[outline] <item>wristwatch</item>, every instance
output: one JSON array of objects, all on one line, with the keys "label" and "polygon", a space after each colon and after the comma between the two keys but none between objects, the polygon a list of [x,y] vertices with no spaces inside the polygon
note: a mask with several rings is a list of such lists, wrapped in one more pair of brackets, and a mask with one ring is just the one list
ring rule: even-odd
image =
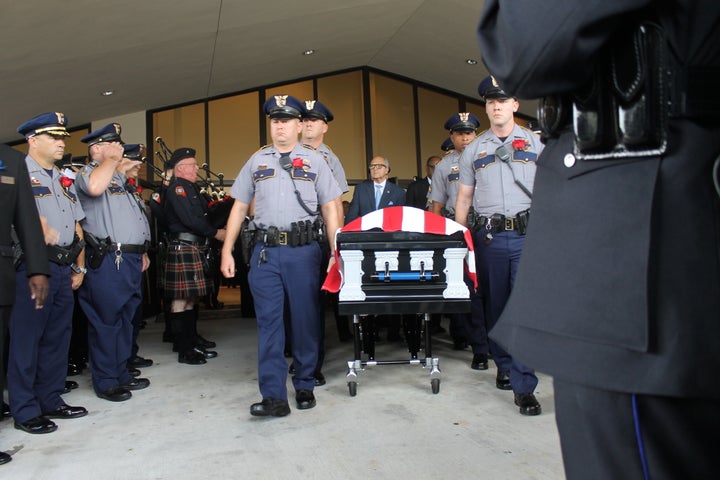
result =
[{"label": "wristwatch", "polygon": [[71,264],[71,269],[74,273],[79,274],[86,274],[88,270],[87,269],[86,267],[81,267],[77,265],[74,263]]}]

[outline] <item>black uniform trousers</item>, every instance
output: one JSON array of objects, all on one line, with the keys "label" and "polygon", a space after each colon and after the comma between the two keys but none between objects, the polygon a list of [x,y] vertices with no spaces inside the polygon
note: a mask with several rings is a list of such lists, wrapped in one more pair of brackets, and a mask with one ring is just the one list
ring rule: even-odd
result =
[{"label": "black uniform trousers", "polygon": [[557,426],[560,434],[566,477],[570,480],[644,479],[661,480],[718,478],[716,456],[720,448],[720,437],[717,432],[720,421],[720,400],[676,398],[647,395],[635,395],[591,388],[554,379]]}]

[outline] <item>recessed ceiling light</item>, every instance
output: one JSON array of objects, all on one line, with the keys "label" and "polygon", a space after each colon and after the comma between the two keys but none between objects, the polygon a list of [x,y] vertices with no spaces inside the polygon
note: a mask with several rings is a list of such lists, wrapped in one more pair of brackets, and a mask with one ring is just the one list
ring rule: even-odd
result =
[{"label": "recessed ceiling light", "polygon": [[477,60],[468,58],[470,59],[466,59],[466,63],[469,65],[476,65],[478,63]]},{"label": "recessed ceiling light", "polygon": [[104,90],[106,91],[102,91],[101,94],[103,96],[110,96],[114,94],[114,91],[112,90]]},{"label": "recessed ceiling light", "polygon": [[316,51],[313,49],[308,49],[304,51],[303,52],[302,54],[306,56],[313,55]]}]

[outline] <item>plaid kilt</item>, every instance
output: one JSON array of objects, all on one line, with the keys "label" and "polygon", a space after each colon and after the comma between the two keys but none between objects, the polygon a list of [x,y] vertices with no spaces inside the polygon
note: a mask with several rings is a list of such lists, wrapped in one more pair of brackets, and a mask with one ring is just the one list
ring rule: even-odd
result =
[{"label": "plaid kilt", "polygon": [[201,297],[212,293],[213,285],[206,275],[204,267],[207,247],[202,247],[179,244],[171,244],[168,249],[165,265],[165,288],[164,297],[170,299],[175,299]]}]

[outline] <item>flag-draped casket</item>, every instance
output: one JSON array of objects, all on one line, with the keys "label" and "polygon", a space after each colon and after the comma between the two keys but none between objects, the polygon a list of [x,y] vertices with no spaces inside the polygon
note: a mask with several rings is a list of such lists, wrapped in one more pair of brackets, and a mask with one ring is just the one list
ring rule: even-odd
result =
[{"label": "flag-draped casket", "polygon": [[339,314],[448,313],[470,311],[469,288],[476,288],[475,266],[471,233],[464,227],[449,219],[412,207],[389,207],[367,214],[346,225],[336,234],[337,266],[328,276],[323,289],[333,292],[339,291]]}]

